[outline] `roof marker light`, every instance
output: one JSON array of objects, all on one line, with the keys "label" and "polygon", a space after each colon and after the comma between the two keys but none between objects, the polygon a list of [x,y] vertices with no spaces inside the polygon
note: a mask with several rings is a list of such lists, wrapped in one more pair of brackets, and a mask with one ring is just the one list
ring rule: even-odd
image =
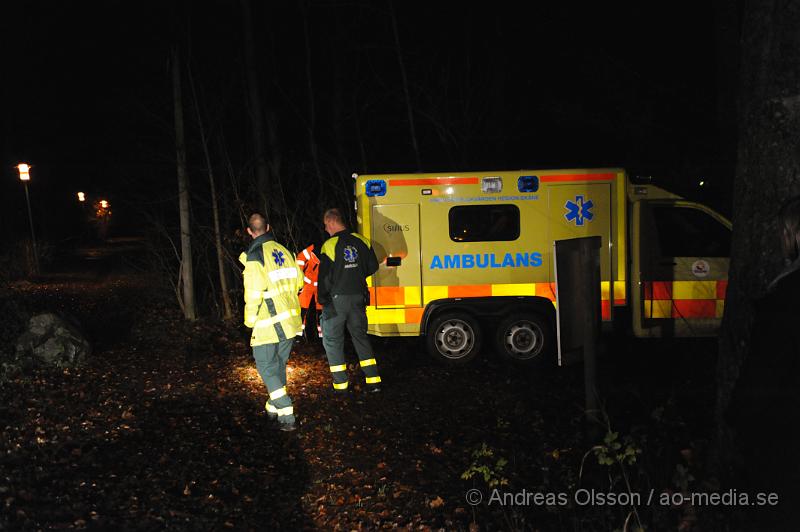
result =
[{"label": "roof marker light", "polygon": [[481,191],[484,193],[498,193],[502,191],[503,185],[501,177],[483,177],[481,181]]}]

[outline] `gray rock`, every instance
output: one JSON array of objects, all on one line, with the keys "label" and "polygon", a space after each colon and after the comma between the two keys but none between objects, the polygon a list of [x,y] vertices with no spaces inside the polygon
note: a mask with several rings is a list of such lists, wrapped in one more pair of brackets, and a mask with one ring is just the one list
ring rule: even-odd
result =
[{"label": "gray rock", "polygon": [[16,343],[16,352],[18,361],[23,365],[27,362],[37,363],[62,368],[79,366],[84,364],[91,351],[91,346],[81,332],[78,325],[60,316],[50,313],[35,315],[30,319],[27,330],[19,338]]}]

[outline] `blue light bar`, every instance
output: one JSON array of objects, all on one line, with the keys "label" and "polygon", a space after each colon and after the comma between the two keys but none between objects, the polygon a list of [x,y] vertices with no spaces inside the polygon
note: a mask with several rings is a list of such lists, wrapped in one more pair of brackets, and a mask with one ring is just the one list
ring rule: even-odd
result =
[{"label": "blue light bar", "polygon": [[370,197],[379,196],[385,196],[387,187],[385,180],[368,180],[366,183],[366,196]]},{"label": "blue light bar", "polygon": [[518,188],[519,192],[534,192],[538,191],[539,187],[539,178],[536,176],[520,176],[518,179]]}]

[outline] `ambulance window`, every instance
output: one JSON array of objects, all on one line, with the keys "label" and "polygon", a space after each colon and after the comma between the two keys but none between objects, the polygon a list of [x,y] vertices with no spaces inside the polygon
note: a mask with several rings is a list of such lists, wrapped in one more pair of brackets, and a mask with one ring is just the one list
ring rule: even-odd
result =
[{"label": "ambulance window", "polygon": [[721,223],[706,212],[694,208],[665,205],[653,206],[653,213],[658,235],[662,257],[730,257],[731,231]]},{"label": "ambulance window", "polygon": [[513,205],[494,205],[455,206],[449,210],[449,231],[451,240],[459,242],[514,241],[520,236],[520,212],[517,206]]}]

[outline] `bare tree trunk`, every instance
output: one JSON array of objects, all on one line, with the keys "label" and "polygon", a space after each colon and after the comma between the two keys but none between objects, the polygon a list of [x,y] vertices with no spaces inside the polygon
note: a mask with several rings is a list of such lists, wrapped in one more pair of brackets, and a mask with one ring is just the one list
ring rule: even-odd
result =
[{"label": "bare tree trunk", "polygon": [[201,115],[199,103],[191,70],[189,68],[189,80],[193,98],[198,127],[201,138],[201,142],[206,163],[210,189],[215,243],[220,287],[223,305],[223,319],[228,321],[233,319],[233,313],[227,283],[223,259],[223,250],[221,237],[218,202],[216,187],[212,164],[210,156],[207,137],[206,138]]},{"label": "bare tree trunk", "polygon": [[176,142],[177,168],[180,220],[181,244],[181,274],[183,297],[183,309],[185,318],[189,320],[196,320],[196,314],[193,279],[190,213],[185,141],[182,104],[180,68],[180,59],[176,46],[172,50],[172,72],[174,107],[174,115]]},{"label": "bare tree trunk", "polygon": [[302,6],[303,16],[303,22],[305,46],[306,72],[309,112],[308,135],[310,153],[316,176],[319,183],[322,184],[322,175],[319,164],[317,145],[315,139],[316,120],[315,99],[312,75],[311,54],[311,44],[309,36],[308,21],[308,7],[307,2],[303,2]]},{"label": "bare tree trunk", "polygon": [[353,96],[353,108],[355,132],[358,145],[361,164],[360,172],[365,173],[368,171],[367,156],[361,129],[361,109],[356,100],[356,96]]},{"label": "bare tree trunk", "polygon": [[344,116],[346,108],[344,101],[344,84],[347,74],[346,65],[344,64],[342,51],[346,33],[345,22],[339,10],[334,10],[332,14],[333,18],[333,30],[332,44],[328,45],[327,60],[333,64],[332,83],[331,93],[332,97],[331,111],[332,121],[332,128],[334,136],[336,160],[343,163],[349,159],[345,154],[345,141],[348,137],[345,132],[345,121]]},{"label": "bare tree trunk", "polygon": [[776,217],[777,210],[783,201],[800,193],[800,85],[800,0],[759,0],[746,3],[743,18],[741,47],[742,55],[740,90],[738,162],[734,191],[734,229],[731,267],[721,335],[717,377],[717,408],[722,452],[726,453],[729,440],[722,416],[729,402],[741,363],[749,350],[755,299],[763,294],[768,283],[783,267]]},{"label": "bare tree trunk", "polygon": [[218,138],[218,147],[226,169],[234,200],[235,210],[238,216],[240,226],[246,225],[248,217],[250,213],[244,211],[244,201],[241,196],[240,188],[241,180],[234,170],[229,154],[228,154],[223,132],[220,132]]},{"label": "bare tree trunk", "polygon": [[[267,129],[269,144],[271,152],[268,161],[269,171],[274,181],[280,181],[281,171],[281,154],[278,140],[277,119],[273,109],[268,107],[266,112],[267,118]],[[275,205],[274,202],[271,206],[273,210],[280,209],[285,210],[282,205]],[[273,183],[272,193],[275,191],[275,184]]]},{"label": "bare tree trunk", "polygon": [[401,49],[399,33],[397,26],[397,22],[392,0],[389,3],[395,46],[402,78],[402,84],[405,97],[409,126],[410,135],[416,161],[417,170],[421,170],[421,159],[415,129],[414,115],[408,85],[407,75]]},{"label": "bare tree trunk", "polygon": [[248,100],[250,111],[250,121],[252,130],[256,163],[256,179],[260,204],[264,211],[264,215],[269,221],[271,205],[269,201],[270,191],[270,182],[265,151],[265,140],[263,118],[259,89],[256,73],[256,65],[254,55],[254,44],[250,0],[241,0],[243,12],[243,26],[245,57],[245,67],[248,92]]}]

